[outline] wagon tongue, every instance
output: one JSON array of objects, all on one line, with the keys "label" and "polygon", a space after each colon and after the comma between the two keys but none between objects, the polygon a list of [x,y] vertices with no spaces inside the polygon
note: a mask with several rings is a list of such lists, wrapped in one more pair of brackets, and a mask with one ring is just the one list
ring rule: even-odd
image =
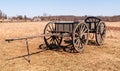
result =
[{"label": "wagon tongue", "polygon": [[9,43],[11,42],[9,41],[14,41],[14,39],[6,39],[5,41]]}]

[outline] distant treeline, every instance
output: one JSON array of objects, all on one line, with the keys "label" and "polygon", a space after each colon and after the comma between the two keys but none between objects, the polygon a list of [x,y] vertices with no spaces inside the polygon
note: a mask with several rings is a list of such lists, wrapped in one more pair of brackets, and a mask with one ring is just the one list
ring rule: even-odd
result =
[{"label": "distant treeline", "polygon": [[[89,16],[47,16],[45,17],[40,17],[42,21],[50,21],[54,20],[59,21],[74,21],[83,20]],[[97,17],[103,20],[103,21],[110,22],[120,22],[120,15],[116,16],[95,16]]]},{"label": "distant treeline", "polygon": [[[69,15],[55,16],[49,16],[45,15],[41,16],[36,16],[32,18],[30,18],[25,15],[24,16],[20,15],[12,17],[9,17],[4,13],[0,10],[0,22],[20,22],[31,21],[35,22],[42,21],[76,21],[83,20],[88,17],[87,15],[83,16],[75,16]],[[110,22],[120,22],[120,15],[115,15],[117,16],[96,16],[99,18],[103,20],[103,21]]]}]

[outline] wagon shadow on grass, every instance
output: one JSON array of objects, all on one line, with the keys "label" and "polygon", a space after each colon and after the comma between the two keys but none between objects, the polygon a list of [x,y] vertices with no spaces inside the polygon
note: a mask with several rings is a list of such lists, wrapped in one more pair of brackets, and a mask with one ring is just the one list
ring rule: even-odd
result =
[{"label": "wagon shadow on grass", "polygon": [[40,54],[38,53],[45,52],[47,50],[43,50],[35,52],[28,54],[30,55],[27,54],[19,56],[18,56],[11,58],[5,60],[12,60],[16,59],[23,58],[27,61],[28,61],[29,64],[30,62],[30,58],[27,59],[26,57],[33,55]]},{"label": "wagon shadow on grass", "polygon": [[[52,48],[47,47],[46,44],[43,44],[39,45],[39,49],[46,50],[50,50],[60,52],[74,53],[78,53],[75,49],[73,45],[73,44],[72,40],[66,41],[65,39],[64,42],[65,43],[68,45],[60,45],[58,48],[57,46]],[[96,40],[89,40],[88,43],[88,45],[98,46],[96,42],[94,41]],[[51,46],[52,46],[52,45],[51,44]]]}]

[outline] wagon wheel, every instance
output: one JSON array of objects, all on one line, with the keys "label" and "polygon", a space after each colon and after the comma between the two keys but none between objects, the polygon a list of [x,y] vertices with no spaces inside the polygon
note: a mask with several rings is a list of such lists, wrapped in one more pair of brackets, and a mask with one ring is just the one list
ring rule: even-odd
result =
[{"label": "wagon wheel", "polygon": [[97,26],[96,35],[96,41],[98,45],[103,45],[105,39],[106,33],[106,27],[105,23],[101,21]]},{"label": "wagon wheel", "polygon": [[79,23],[75,28],[73,32],[73,45],[75,49],[77,52],[81,52],[85,49],[88,42],[89,29],[88,28],[86,23]]},{"label": "wagon wheel", "polygon": [[85,19],[85,23],[98,23],[102,20],[96,17],[88,17]]},{"label": "wagon wheel", "polygon": [[[48,23],[45,27],[44,32],[45,35],[46,33],[46,35],[44,38],[45,43],[49,49],[52,49],[59,48],[60,45],[62,41],[62,37],[56,36],[51,34],[54,34],[55,34],[55,23],[53,22]],[[48,35],[47,34],[50,34],[53,36],[47,36]]]}]

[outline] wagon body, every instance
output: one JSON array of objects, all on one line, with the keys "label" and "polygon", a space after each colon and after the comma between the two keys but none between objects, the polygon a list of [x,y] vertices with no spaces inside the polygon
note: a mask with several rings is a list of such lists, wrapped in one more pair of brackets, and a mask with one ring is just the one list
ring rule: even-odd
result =
[{"label": "wagon body", "polygon": [[[55,31],[58,32],[68,33],[72,33],[74,29],[80,22],[76,22],[72,21],[70,22],[55,22]],[[83,21],[87,24],[89,31],[89,33],[96,33],[97,27],[98,25],[102,20],[96,17],[88,17]]]},{"label": "wagon body", "polygon": [[[70,35],[71,39],[72,39],[72,43],[71,43],[75,49],[79,52],[83,51],[85,49],[87,42],[88,44],[88,39],[89,33],[91,33],[95,34],[95,38],[98,45],[102,45],[105,37],[106,31],[106,26],[104,22],[100,19],[96,17],[88,17],[82,22],[73,22],[75,21],[71,22],[51,22],[47,24],[44,30],[44,34],[54,34],[58,34],[58,33],[62,35],[68,33],[66,34]],[[59,47],[62,41],[62,38],[64,38],[64,36],[60,37],[62,36],[54,36],[56,35],[52,36],[52,35],[50,37],[46,37],[45,35],[44,39],[47,46],[48,47],[54,47],[53,44],[54,45],[59,45],[57,46]],[[55,48],[57,47],[55,46],[55,47]]]},{"label": "wagon body", "polygon": [[58,33],[72,33],[74,29],[77,25],[79,22],[55,22],[55,32]]}]

